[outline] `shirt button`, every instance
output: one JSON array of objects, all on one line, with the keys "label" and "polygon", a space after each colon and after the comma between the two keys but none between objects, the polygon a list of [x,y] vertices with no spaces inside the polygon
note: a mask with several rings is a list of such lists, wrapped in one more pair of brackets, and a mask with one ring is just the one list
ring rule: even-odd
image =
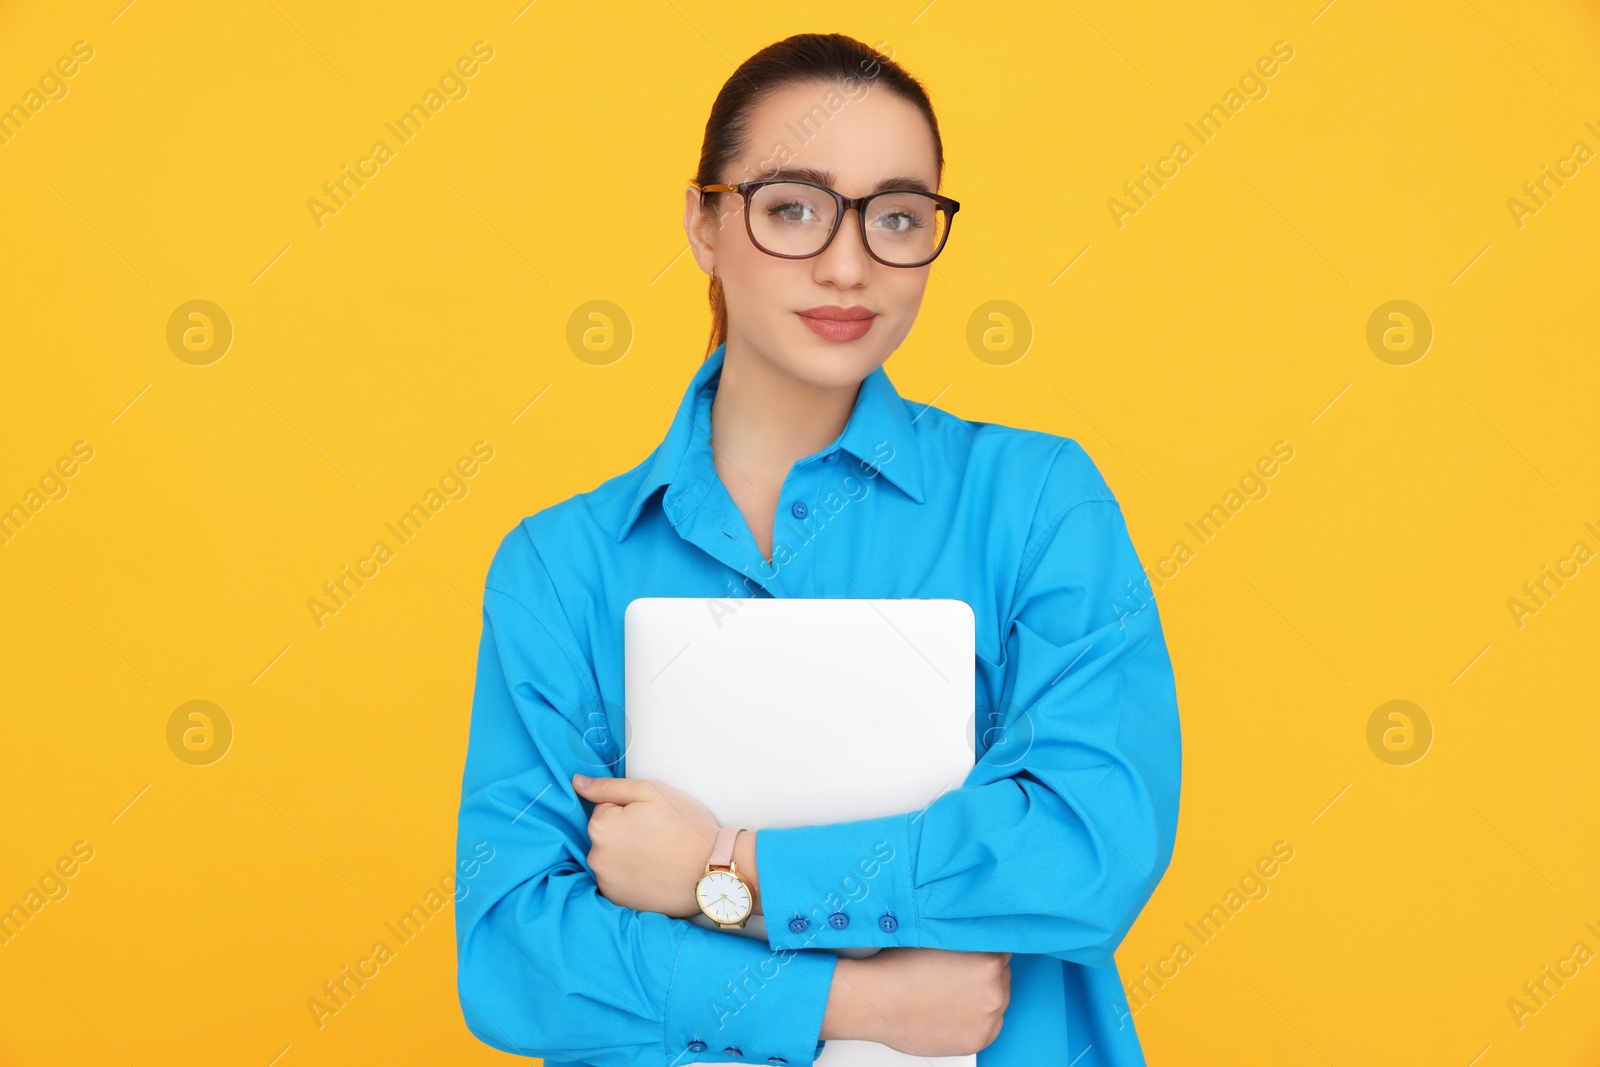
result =
[{"label": "shirt button", "polygon": [[843,929],[849,925],[849,917],[844,912],[835,912],[829,918],[829,922],[832,927],[836,929]]},{"label": "shirt button", "polygon": [[788,925],[791,932],[798,934],[804,932],[808,929],[808,921],[802,917],[796,917],[790,921]]},{"label": "shirt button", "polygon": [[735,1056],[743,1056],[742,1050],[734,1046],[729,1046],[724,1049],[724,1053]]},{"label": "shirt button", "polygon": [[808,506],[802,501],[795,501],[792,507],[792,514],[797,518],[803,519],[808,514]]},{"label": "shirt button", "polygon": [[834,462],[837,457],[837,451],[831,451],[824,455],[823,460],[826,463]]},{"label": "shirt button", "polygon": [[897,928],[898,924],[896,919],[891,915],[887,913],[878,920],[878,924],[883,931],[893,933]]},{"label": "shirt button", "polygon": [[697,1053],[705,1051],[708,1046],[703,1041],[695,1040],[688,1045],[688,1050],[692,1052]]},{"label": "shirt button", "polygon": [[777,1056],[768,1057],[768,1064],[781,1065],[788,1063],[785,1058]]}]

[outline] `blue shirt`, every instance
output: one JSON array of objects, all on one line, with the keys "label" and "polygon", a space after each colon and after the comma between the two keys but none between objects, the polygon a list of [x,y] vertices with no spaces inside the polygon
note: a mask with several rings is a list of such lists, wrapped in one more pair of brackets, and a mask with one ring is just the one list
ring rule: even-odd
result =
[{"label": "blue shirt", "polygon": [[[458,827],[457,925],[460,1003],[469,1029],[488,1045],[562,1066],[651,1067],[733,1060],[804,1067],[821,1051],[820,1029],[839,947],[906,946],[1013,952],[1010,1000],[999,1036],[977,1056],[980,1067],[1123,1067],[1145,1063],[1113,955],[1171,862],[1178,816],[1181,758],[1174,678],[1156,606],[1115,497],[1083,448],[1070,437],[963,419],[901,398],[881,366],[863,381],[845,429],[830,445],[794,463],[783,483],[769,564],[718,476],[710,446],[710,409],[726,352],[719,346],[694,374],[663,442],[637,467],[525,518],[503,538],[489,567]],[[977,762],[966,780],[915,812],[822,825],[757,829],[756,858],[768,943],[617,905],[602,897],[587,865],[589,804],[571,789],[572,774],[625,775],[623,615],[630,600],[654,596],[958,598],[976,614]]]}]

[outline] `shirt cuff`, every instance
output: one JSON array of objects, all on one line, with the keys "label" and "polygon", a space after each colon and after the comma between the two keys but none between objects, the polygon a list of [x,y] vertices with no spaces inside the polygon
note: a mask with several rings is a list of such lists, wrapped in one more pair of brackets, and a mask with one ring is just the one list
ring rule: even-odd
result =
[{"label": "shirt cuff", "polygon": [[820,1033],[838,957],[830,952],[773,951],[757,939],[688,923],[678,948],[665,1009],[665,1050],[671,1063],[724,1062],[734,1058],[790,1067],[809,1067],[824,1047]]},{"label": "shirt cuff", "polygon": [[889,816],[800,827],[758,829],[756,837],[756,871],[769,944],[774,949],[920,946],[912,869],[911,828],[912,812]]}]

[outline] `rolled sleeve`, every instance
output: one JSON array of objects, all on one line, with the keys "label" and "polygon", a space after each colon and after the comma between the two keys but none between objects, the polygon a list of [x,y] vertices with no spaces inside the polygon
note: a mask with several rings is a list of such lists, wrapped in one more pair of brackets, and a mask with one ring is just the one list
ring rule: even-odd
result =
[{"label": "rolled sleeve", "polygon": [[1006,658],[1001,704],[978,738],[980,757],[965,781],[918,812],[850,822],[758,830],[756,867],[771,946],[824,948],[915,946],[958,950],[1042,953],[1088,966],[1106,966],[1169,866],[1175,844],[1181,772],[1181,744],[1174,676],[1156,605],[1117,503],[1080,447],[1068,440],[1051,468],[1021,556],[1004,643]]},{"label": "rolled sleeve", "polygon": [[648,1067],[778,1057],[792,1067],[810,1065],[823,1047],[820,1032],[837,958],[834,954],[778,951],[758,939],[707,929],[687,920],[621,907],[603,897],[587,864],[589,804],[572,790],[572,774],[612,774],[611,744],[585,711],[604,707],[532,541],[519,529],[506,538],[489,571],[458,827],[456,903],[459,999],[468,1030],[501,1051],[596,1067]]}]

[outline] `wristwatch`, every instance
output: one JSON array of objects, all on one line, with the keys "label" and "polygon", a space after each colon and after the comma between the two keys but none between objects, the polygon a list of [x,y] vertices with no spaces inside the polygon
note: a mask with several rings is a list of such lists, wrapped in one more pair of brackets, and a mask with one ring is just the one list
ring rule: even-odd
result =
[{"label": "wristwatch", "polygon": [[753,892],[748,882],[738,872],[733,860],[735,840],[744,827],[726,826],[720,828],[704,873],[695,885],[696,898],[702,912],[722,929],[743,928],[753,913]]}]

